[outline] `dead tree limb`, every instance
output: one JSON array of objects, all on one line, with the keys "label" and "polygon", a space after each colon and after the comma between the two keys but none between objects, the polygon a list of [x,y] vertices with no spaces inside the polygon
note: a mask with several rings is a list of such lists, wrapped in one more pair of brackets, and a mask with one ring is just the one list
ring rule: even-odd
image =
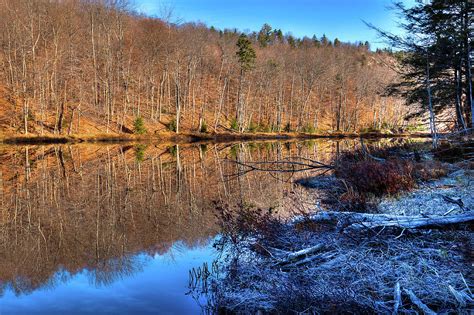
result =
[{"label": "dead tree limb", "polygon": [[432,228],[443,227],[449,225],[453,225],[474,222],[474,211],[470,211],[464,213],[448,216],[439,215],[427,216],[401,216],[381,214],[352,213],[350,212],[320,212],[307,218],[300,219],[293,221],[296,223],[300,223],[306,220],[313,222],[322,223],[337,224],[340,228],[345,229],[358,230],[366,228],[387,227],[397,227],[407,229]]},{"label": "dead tree limb", "polygon": [[394,315],[398,314],[399,308],[400,306],[402,301],[401,298],[400,284],[397,280],[397,282],[394,289],[394,301],[395,301],[393,313],[392,314]]},{"label": "dead tree limb", "polygon": [[314,257],[314,255],[327,249],[327,246],[323,244],[317,244],[317,245],[307,248],[291,253],[287,255],[275,265],[280,266],[297,263],[313,257]]},{"label": "dead tree limb", "polygon": [[288,158],[290,159],[276,160],[278,161],[243,162],[235,160],[226,160],[232,163],[234,163],[242,168],[238,173],[234,174],[228,175],[228,177],[235,177],[242,176],[250,172],[257,171],[261,172],[278,173],[293,173],[307,171],[321,171],[321,173],[324,173],[334,169],[334,166],[329,164],[325,164],[321,162],[309,159],[301,158]]},{"label": "dead tree limb", "polygon": [[415,295],[413,291],[406,289],[404,289],[405,292],[409,297],[412,303],[417,306],[420,310],[422,310],[424,314],[429,315],[436,315],[436,312],[433,311],[426,305]]}]

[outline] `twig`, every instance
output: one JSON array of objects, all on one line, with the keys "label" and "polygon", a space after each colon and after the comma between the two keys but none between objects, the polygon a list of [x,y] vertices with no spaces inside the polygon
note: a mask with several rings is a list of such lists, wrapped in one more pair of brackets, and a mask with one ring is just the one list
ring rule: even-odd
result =
[{"label": "twig", "polygon": [[412,303],[415,305],[427,315],[436,315],[436,312],[433,311],[418,298],[412,291],[408,289],[404,289],[404,291],[409,297]]},{"label": "twig", "polygon": [[397,237],[394,238],[397,239],[401,238],[404,234],[404,233],[406,230],[406,229],[405,227]]},{"label": "twig", "polygon": [[464,277],[462,273],[460,273],[462,279],[467,289],[467,290],[471,296],[473,295]]},{"label": "twig", "polygon": [[401,297],[400,284],[397,280],[397,282],[394,289],[394,299],[395,303],[393,313],[391,313],[395,315],[398,314],[398,310],[400,306],[401,302]]},{"label": "twig", "polygon": [[450,197],[443,195],[441,195],[444,201],[454,204],[460,207],[462,211],[471,211],[466,207],[465,207],[463,202],[460,198],[456,200]]}]

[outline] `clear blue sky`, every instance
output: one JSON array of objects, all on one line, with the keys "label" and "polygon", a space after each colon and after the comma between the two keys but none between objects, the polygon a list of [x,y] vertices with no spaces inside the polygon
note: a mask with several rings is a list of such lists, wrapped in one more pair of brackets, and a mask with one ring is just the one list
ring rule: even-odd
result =
[{"label": "clear blue sky", "polygon": [[[186,22],[199,21],[211,26],[221,29],[228,28],[236,28],[243,31],[250,31],[259,30],[264,23],[269,23],[272,27],[281,29],[285,33],[290,32],[298,37],[307,36],[311,37],[314,33],[319,37],[325,34],[331,39],[338,38],[343,41],[370,41],[373,48],[385,46],[372,30],[368,29],[363,20],[387,30],[398,32],[396,25],[396,15],[386,8],[391,5],[392,0],[135,0],[135,6],[139,11],[148,15],[160,16],[160,7],[172,7],[175,16]],[[413,4],[415,0],[404,0],[408,5]]]}]

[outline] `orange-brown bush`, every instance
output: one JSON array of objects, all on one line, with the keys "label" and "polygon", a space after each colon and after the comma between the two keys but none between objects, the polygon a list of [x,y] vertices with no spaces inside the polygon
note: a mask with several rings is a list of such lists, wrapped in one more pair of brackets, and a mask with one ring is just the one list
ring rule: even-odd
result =
[{"label": "orange-brown bush", "polygon": [[392,158],[383,162],[372,160],[359,160],[351,161],[346,159],[341,161],[336,168],[336,176],[344,181],[358,193],[364,195],[373,194],[371,195],[380,196],[388,194],[392,195],[402,191],[414,189],[416,182],[413,175],[414,164],[410,161]]}]

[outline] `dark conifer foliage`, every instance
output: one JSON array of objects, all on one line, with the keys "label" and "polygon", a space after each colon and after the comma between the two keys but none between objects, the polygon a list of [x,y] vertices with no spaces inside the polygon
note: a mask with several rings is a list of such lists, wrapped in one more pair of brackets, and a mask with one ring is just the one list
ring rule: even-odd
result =
[{"label": "dark conifer foliage", "polygon": [[392,86],[392,91],[400,93],[406,97],[410,103],[416,103],[423,104],[427,109],[431,107],[434,112],[438,112],[448,107],[455,108],[457,125],[461,129],[473,126],[474,122],[472,78],[473,34],[473,23],[474,3],[469,0],[437,0],[427,1],[417,0],[416,6],[408,8],[401,2],[395,3],[395,8],[405,20],[400,24],[406,31],[407,36],[398,36],[373,27],[393,46],[401,50],[398,54],[401,65],[402,81],[398,84]]}]

